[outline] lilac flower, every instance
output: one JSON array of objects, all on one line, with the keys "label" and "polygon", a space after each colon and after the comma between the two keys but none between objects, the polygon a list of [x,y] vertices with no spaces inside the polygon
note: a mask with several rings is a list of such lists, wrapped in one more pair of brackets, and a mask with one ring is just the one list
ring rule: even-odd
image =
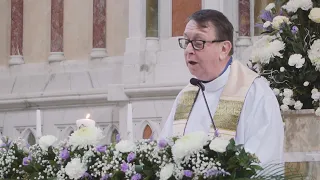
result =
[{"label": "lilac flower", "polygon": [[129,168],[128,164],[125,162],[124,161],[121,165],[121,171],[126,172]]},{"label": "lilac flower", "polygon": [[138,174],[133,175],[131,179],[132,180],[141,180],[142,177],[141,174],[137,173]]},{"label": "lilac flower", "polygon": [[67,149],[63,149],[60,153],[59,157],[63,159],[64,160],[68,159],[70,156],[70,155]]},{"label": "lilac flower", "polygon": [[25,166],[29,165],[32,159],[30,155],[28,157],[24,157],[23,160],[22,164]]},{"label": "lilac flower", "polygon": [[149,143],[150,142],[154,140],[154,134],[152,133],[149,139]]},{"label": "lilac flower", "polygon": [[128,154],[127,161],[128,162],[130,162],[134,160],[136,156],[135,153],[131,152]]},{"label": "lilac flower", "polygon": [[193,174],[193,172],[189,170],[184,170],[184,176],[189,177],[191,178]]},{"label": "lilac flower", "polygon": [[102,146],[100,145],[96,147],[96,151],[98,152],[102,152],[100,153],[105,152],[106,152],[107,146]]},{"label": "lilac flower", "polygon": [[297,26],[293,26],[291,30],[292,33],[295,34],[297,33],[299,29],[298,28]]},{"label": "lilac flower", "polygon": [[82,176],[81,178],[87,178],[92,179],[92,176],[87,172],[85,172]]},{"label": "lilac flower", "polygon": [[272,22],[273,21],[273,17],[270,11],[268,11],[264,10],[260,16],[260,18],[266,21],[268,21]]},{"label": "lilac flower", "polygon": [[167,146],[168,142],[166,140],[162,139],[160,141],[159,139],[158,146],[160,148],[165,148]]},{"label": "lilac flower", "polygon": [[105,176],[104,174],[104,176],[99,179],[101,180],[107,180],[109,177],[110,176],[106,174]]},{"label": "lilac flower", "polygon": [[279,14],[281,16],[285,15],[284,14],[282,9],[280,9]]},{"label": "lilac flower", "polygon": [[117,134],[116,137],[116,143],[119,143],[121,140],[120,134]]},{"label": "lilac flower", "polygon": [[219,132],[217,128],[214,133],[215,137],[219,137]]},{"label": "lilac flower", "polygon": [[107,180],[109,177],[110,176],[106,174],[105,176],[104,174],[104,176],[99,179],[101,180]]},{"label": "lilac flower", "polygon": [[219,176],[220,175],[225,176],[226,175],[230,175],[230,173],[221,171],[216,169],[210,169],[206,171],[205,174],[206,177]]}]

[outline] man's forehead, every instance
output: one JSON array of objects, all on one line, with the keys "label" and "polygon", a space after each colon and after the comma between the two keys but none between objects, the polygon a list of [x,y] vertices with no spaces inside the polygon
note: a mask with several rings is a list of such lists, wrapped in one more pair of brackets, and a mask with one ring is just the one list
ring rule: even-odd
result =
[{"label": "man's forehead", "polygon": [[213,27],[210,22],[206,27],[201,26],[197,23],[193,21],[189,21],[187,25],[186,26],[184,33],[185,36],[210,36],[214,35],[214,31],[215,32]]}]

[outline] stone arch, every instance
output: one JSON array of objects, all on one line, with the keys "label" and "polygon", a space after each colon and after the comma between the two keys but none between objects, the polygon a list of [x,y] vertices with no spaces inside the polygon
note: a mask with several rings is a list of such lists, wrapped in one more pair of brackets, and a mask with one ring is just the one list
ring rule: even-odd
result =
[{"label": "stone arch", "polygon": [[152,129],[149,124],[147,124],[144,128],[142,137],[143,139],[147,139],[152,138],[150,137],[154,134],[153,133]]},{"label": "stone arch", "polygon": [[37,143],[37,141],[36,137],[34,133],[34,131],[33,131],[29,128],[28,128],[24,130],[22,134],[23,139],[31,146]]},{"label": "stone arch", "polygon": [[113,128],[111,132],[110,141],[110,143],[116,143],[117,135],[119,135],[119,130],[118,132],[117,128]]},{"label": "stone arch", "polygon": [[63,138],[67,138],[75,131],[73,127],[70,126],[66,128],[64,134]]}]

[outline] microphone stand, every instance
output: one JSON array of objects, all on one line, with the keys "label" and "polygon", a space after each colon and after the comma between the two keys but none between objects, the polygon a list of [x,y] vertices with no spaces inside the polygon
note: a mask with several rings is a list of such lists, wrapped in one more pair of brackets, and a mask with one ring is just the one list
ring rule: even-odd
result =
[{"label": "microphone stand", "polygon": [[201,91],[204,98],[204,99],[207,109],[208,112],[213,126],[215,132],[214,133],[214,134],[217,138],[219,135],[219,133],[217,129],[213,120],[213,118],[208,105],[205,94],[204,93],[205,88],[201,81],[197,79],[193,78],[191,80],[190,78],[190,83],[193,85],[195,85],[199,87]]}]

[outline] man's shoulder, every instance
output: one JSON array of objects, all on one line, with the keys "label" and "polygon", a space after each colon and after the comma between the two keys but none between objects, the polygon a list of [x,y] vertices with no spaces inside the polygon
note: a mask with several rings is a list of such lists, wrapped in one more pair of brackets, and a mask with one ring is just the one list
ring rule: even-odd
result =
[{"label": "man's shoulder", "polygon": [[275,95],[273,91],[269,85],[268,81],[263,77],[257,77],[253,82],[253,83],[251,86],[247,95],[247,98],[249,98],[255,101],[258,101],[266,99],[271,99],[274,101],[278,103]]}]

